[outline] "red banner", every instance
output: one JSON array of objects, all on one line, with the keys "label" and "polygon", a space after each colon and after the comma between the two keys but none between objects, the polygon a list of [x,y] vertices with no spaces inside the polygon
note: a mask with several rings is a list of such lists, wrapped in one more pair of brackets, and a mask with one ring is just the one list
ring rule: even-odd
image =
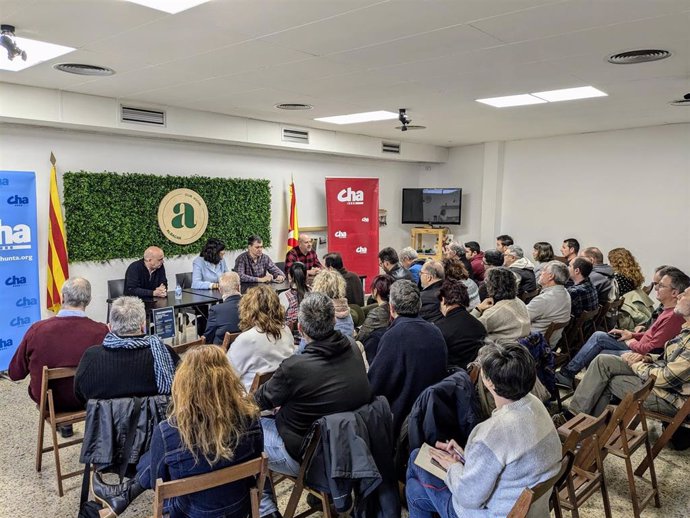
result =
[{"label": "red banner", "polygon": [[372,279],[379,274],[378,260],[379,232],[378,214],[379,206],[379,182],[377,178],[326,178],[326,196],[328,231],[328,252],[339,252],[342,256],[345,268],[360,275],[366,275],[365,288],[367,292]]}]

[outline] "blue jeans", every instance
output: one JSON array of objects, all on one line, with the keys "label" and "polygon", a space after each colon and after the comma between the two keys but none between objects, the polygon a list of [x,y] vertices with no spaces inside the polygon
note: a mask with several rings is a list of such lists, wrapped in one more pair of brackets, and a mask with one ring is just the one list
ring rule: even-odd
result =
[{"label": "blue jeans", "polygon": [[606,333],[601,331],[596,331],[587,341],[575,356],[563,369],[568,374],[574,377],[578,372],[589,365],[598,354],[621,354],[630,351],[626,343],[610,336]]},{"label": "blue jeans", "polygon": [[[264,450],[268,457],[269,470],[293,476],[298,476],[300,464],[290,456],[286,449],[283,441],[278,432],[274,418],[265,417],[261,417],[261,424],[264,436]],[[260,516],[265,516],[278,510],[277,508],[272,486],[268,479],[265,484],[260,504]]]},{"label": "blue jeans", "polygon": [[419,449],[414,449],[410,456],[406,479],[406,495],[409,512],[409,518],[433,518],[436,512],[443,518],[457,518],[452,502],[452,494],[443,481],[414,464]]}]

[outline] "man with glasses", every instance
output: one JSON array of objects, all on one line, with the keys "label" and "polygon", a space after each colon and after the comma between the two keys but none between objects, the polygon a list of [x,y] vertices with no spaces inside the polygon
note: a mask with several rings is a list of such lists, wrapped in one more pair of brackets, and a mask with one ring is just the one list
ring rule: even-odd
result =
[{"label": "man with glasses", "polygon": [[678,298],[690,285],[690,279],[684,272],[675,269],[667,269],[660,282],[655,286],[656,296],[664,309],[652,326],[645,332],[636,333],[626,330],[614,329],[609,333],[598,331],[594,333],[571,361],[556,374],[557,383],[572,388],[574,376],[583,368],[588,366],[598,354],[620,355],[629,352],[633,352],[643,356],[653,352],[660,352],[663,348],[665,343],[679,334],[685,320],[683,316],[674,311]]},{"label": "man with glasses", "polygon": [[165,271],[164,262],[164,253],[162,249],[155,246],[150,246],[144,253],[143,259],[131,263],[127,269],[125,276],[125,285],[124,294],[127,296],[135,296],[140,298],[149,299],[156,297],[166,297],[168,284]]},{"label": "man with glasses", "polygon": [[425,263],[422,267],[420,274],[420,281],[422,288],[420,296],[422,305],[418,315],[428,322],[436,322],[443,317],[440,308],[439,292],[443,281],[445,277],[444,267],[441,262],[432,260]]}]

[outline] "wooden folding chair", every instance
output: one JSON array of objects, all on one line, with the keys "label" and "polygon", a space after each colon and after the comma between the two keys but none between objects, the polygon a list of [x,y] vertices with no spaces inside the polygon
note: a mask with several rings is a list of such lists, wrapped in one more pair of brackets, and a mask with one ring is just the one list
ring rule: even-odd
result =
[{"label": "wooden folding chair", "polygon": [[262,385],[270,379],[271,379],[275,372],[276,371],[270,371],[268,372],[256,373],[249,391],[250,394],[254,394],[258,389]]},{"label": "wooden folding chair", "polygon": [[[570,335],[568,339],[570,355],[573,355],[577,353],[594,331],[594,324],[600,310],[600,306],[596,306],[598,307],[590,311],[583,311],[579,317],[573,321],[573,325],[570,331]],[[586,330],[585,329],[591,322],[591,326]]]},{"label": "wooden folding chair", "polygon": [[226,332],[224,336],[224,339],[221,346],[223,350],[227,353],[229,349],[232,344],[241,333],[234,333]]},{"label": "wooden folding chair", "polygon": [[[46,366],[43,366],[39,408],[39,420],[36,456],[36,471],[40,472],[42,468],[42,455],[53,450],[54,454],[59,497],[63,497],[64,493],[62,480],[83,474],[83,469],[63,474],[61,467],[59,449],[83,443],[83,437],[59,443],[57,436],[57,426],[62,425],[72,425],[86,420],[86,410],[62,412],[56,412],[52,390],[49,386],[49,381],[68,378],[73,378],[76,372],[75,368],[64,367],[50,369]],[[44,447],[44,432],[46,421],[49,425],[52,437],[52,446]]]},{"label": "wooden folding chair", "polygon": [[[568,340],[565,332],[561,334],[561,338],[558,343],[553,345],[555,367],[557,368],[565,364],[570,360],[570,356]],[[547,343],[550,343],[551,338],[555,331],[566,328],[570,324],[570,320],[563,322],[552,322],[544,333],[544,337]]]},{"label": "wooden folding chair", "polygon": [[260,457],[237,465],[224,468],[207,473],[186,478],[165,482],[160,478],[156,481],[153,505],[154,518],[163,518],[164,500],[198,492],[234,482],[251,477],[257,477],[256,485],[250,489],[251,509],[251,518],[259,518],[259,504],[268,470],[268,458],[264,452]]},{"label": "wooden folding chair", "polygon": [[180,356],[186,352],[192,347],[205,344],[205,337],[202,336],[198,339],[174,346],[171,348]]},{"label": "wooden folding chair", "polygon": [[534,298],[538,295],[540,291],[540,290],[539,286],[533,290],[528,292],[524,292],[520,295],[520,299],[526,304],[527,304]]}]

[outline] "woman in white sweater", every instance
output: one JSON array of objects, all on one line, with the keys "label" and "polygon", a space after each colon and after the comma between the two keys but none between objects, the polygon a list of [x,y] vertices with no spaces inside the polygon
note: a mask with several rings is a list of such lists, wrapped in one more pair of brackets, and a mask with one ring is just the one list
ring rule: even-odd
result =
[{"label": "woman in white sweater", "polygon": [[241,299],[239,307],[239,314],[240,318],[239,327],[243,331],[232,344],[228,352],[228,358],[248,391],[256,373],[275,371],[282,361],[293,354],[295,349],[293,336],[290,330],[285,324],[285,311],[281,305],[278,296],[273,289],[263,284],[250,289]]}]

